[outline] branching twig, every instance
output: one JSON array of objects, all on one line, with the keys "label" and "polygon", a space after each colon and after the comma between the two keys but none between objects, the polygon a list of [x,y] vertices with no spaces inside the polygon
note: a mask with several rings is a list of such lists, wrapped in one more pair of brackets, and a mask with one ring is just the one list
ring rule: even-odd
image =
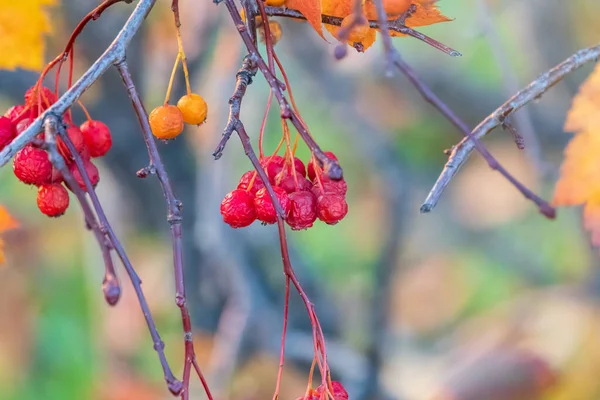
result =
[{"label": "branching twig", "polygon": [[264,76],[280,106],[281,117],[290,120],[319,163],[331,179],[338,180],[342,178],[343,174],[342,169],[337,161],[329,158],[325,154],[314,140],[303,123],[301,119],[293,109],[284,95],[284,86],[275,76],[270,70],[267,64],[260,54],[253,40],[241,18],[238,8],[233,0],[222,0],[225,4],[236,27],[248,51],[251,62],[256,64],[256,66]]},{"label": "branching twig", "polygon": [[[490,168],[497,171],[507,179],[522,195],[536,204],[540,213],[549,218],[555,218],[555,209],[544,200],[538,196],[515,178],[498,162],[476,136],[473,135],[467,125],[422,81],[416,73],[402,58],[399,53],[391,44],[389,33],[386,29],[382,29],[382,35],[386,58],[389,64],[393,65],[406,76],[427,102],[433,106],[446,118],[461,131],[469,142],[481,154],[488,164]],[[375,4],[380,24],[386,24],[386,16],[382,0],[375,0]],[[427,202],[421,207],[421,212],[429,212],[431,209]]]},{"label": "branching twig", "polygon": [[171,238],[173,250],[173,257],[176,292],[176,304],[180,309],[184,333],[185,353],[183,388],[182,398],[185,400],[189,398],[189,378],[191,367],[194,367],[204,387],[209,400],[213,400],[204,377],[196,363],[196,358],[190,316],[186,301],[185,285],[183,267],[181,214],[182,204],[175,196],[167,173],[157,148],[148,120],[148,116],[132,78],[126,61],[123,59],[115,65],[123,80],[141,126],[150,160],[150,169],[154,170],[162,188],[167,205],[167,220],[170,225]]},{"label": "branching twig", "polygon": [[[230,107],[229,117],[220,142],[213,154],[216,160],[220,158],[227,142],[235,130],[241,138],[248,138],[248,141],[242,139],[242,144],[246,154],[250,159],[260,178],[263,181],[271,199],[277,198],[267,175],[251,146],[249,138],[245,131],[245,127],[239,118],[240,114],[241,103],[246,91],[248,85],[252,83],[252,79],[258,70],[249,57],[246,57],[241,68],[236,75],[237,80],[235,89],[233,94],[229,101]],[[273,203],[278,214],[285,217],[284,212],[280,204],[276,199]]]},{"label": "branching twig", "polygon": [[103,290],[106,301],[111,305],[115,305],[119,300],[121,293],[121,288],[115,270],[111,255],[112,245],[110,241],[106,236],[104,232],[104,228],[99,224],[93,212],[88,203],[84,193],[71,173],[65,162],[64,158],[59,153],[57,147],[56,136],[58,131],[59,121],[58,116],[50,115],[44,120],[45,142],[44,148],[48,151],[50,160],[55,168],[59,171],[64,180],[73,191],[79,202],[84,215],[86,227],[94,233],[102,254],[105,266],[105,276],[103,282]]},{"label": "branching twig", "polygon": [[[529,103],[537,99],[567,75],[589,62],[597,61],[600,56],[600,44],[579,51],[549,71],[541,75],[527,86],[512,97],[480,123],[472,132],[472,137],[480,139],[504,122],[506,118]],[[421,208],[421,212],[430,212],[436,205],[443,192],[475,147],[474,142],[466,138],[452,149],[449,159],[440,175]]]},{"label": "branching twig", "polygon": [[97,226],[104,235],[121,260],[129,276],[133,286],[153,341],[154,348],[158,355],[169,390],[176,395],[182,392],[183,386],[181,382],[175,378],[167,361],[164,352],[164,344],[157,330],[141,287],[141,281],[130,261],[122,245],[116,236],[107,218],[91,183],[89,176],[86,171],[81,157],[60,123],[54,114],[48,114],[45,121],[46,135],[49,139],[49,148],[52,149],[52,138],[58,134],[67,147],[83,180],[100,223],[95,222],[95,218],[80,187],[68,170],[65,170],[64,162],[57,161],[56,155],[53,156],[56,167],[67,172],[63,176],[76,195],[80,202],[86,218],[86,222],[92,226]]}]

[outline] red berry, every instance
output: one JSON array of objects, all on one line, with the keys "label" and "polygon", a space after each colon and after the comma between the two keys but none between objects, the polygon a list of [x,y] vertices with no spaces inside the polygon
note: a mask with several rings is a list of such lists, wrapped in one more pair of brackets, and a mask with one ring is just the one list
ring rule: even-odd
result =
[{"label": "red berry", "polygon": [[5,147],[13,140],[16,135],[16,131],[14,126],[11,122],[9,118],[2,116],[0,119],[0,151]]},{"label": "red berry", "polygon": [[[341,383],[337,381],[332,381],[331,383],[333,394],[332,392],[334,400],[348,400],[349,396],[347,392]],[[314,391],[316,396],[320,397],[323,392],[325,391],[325,386],[321,385]]]},{"label": "red berry", "polygon": [[[299,158],[295,157],[294,158],[294,167],[297,173],[301,175],[302,177],[306,177],[306,168],[304,164]],[[291,175],[292,173],[289,163],[285,167],[285,169],[286,173]]]},{"label": "red berry", "polygon": [[291,210],[286,221],[293,230],[298,230],[310,228],[313,224],[317,217],[316,206],[316,197],[309,191],[298,191],[289,194],[289,198],[291,201]]},{"label": "red berry", "polygon": [[322,187],[322,191],[320,186],[316,180],[313,185],[311,190],[317,198],[321,195],[331,193],[340,195],[345,196],[347,192],[347,185],[344,179],[337,181],[321,179]]},{"label": "red berry", "polygon": [[283,157],[277,155],[272,156],[262,157],[260,161],[261,165],[265,168],[271,184],[275,184],[275,179],[277,175],[283,169],[284,161]]},{"label": "red berry", "polygon": [[[307,170],[308,176],[311,181],[314,181],[316,176],[315,169],[315,165],[316,159],[315,161],[312,157],[310,161],[309,161]],[[329,158],[337,161],[339,159],[331,152],[327,151],[323,153],[329,157]]]},{"label": "red berry", "polygon": [[[238,184],[237,189],[246,190],[253,196],[261,189],[264,188],[264,183],[258,175],[254,169],[243,174]],[[251,190],[247,190],[254,176],[255,176],[254,180],[250,189]]]},{"label": "red berry", "polygon": [[63,215],[69,206],[69,196],[67,190],[60,184],[45,184],[39,187],[37,197],[37,203],[38,207],[42,213],[50,217],[57,217]]},{"label": "red berry", "polygon": [[249,193],[242,189],[235,189],[226,195],[221,204],[220,209],[224,222],[235,228],[240,228],[248,226],[256,219],[256,211],[254,205],[253,196]]},{"label": "red berry", "polygon": [[13,170],[16,177],[25,184],[32,184],[38,186],[50,182],[52,174],[52,165],[49,159],[47,152],[41,149],[37,149],[30,145],[17,152],[13,160]]},{"label": "red berry", "polygon": [[[254,204],[256,211],[257,219],[268,224],[272,224],[277,222],[277,213],[266,188],[261,188],[256,194],[254,200]],[[273,189],[282,208],[286,217],[289,213],[291,208],[291,203],[285,190],[275,186]]]},{"label": "red berry", "polygon": [[296,181],[292,175],[288,175],[280,181],[279,187],[283,188],[287,193],[291,193],[297,191],[310,191],[313,185],[305,178],[297,174],[297,185]]},{"label": "red berry", "polygon": [[33,123],[34,119],[30,118],[26,118],[21,120],[15,125],[16,136],[17,135],[19,135],[24,131]]},{"label": "red berry", "polygon": [[[80,129],[76,126],[71,125],[67,129],[67,134],[74,146],[78,153],[80,153],[84,150],[85,144],[84,140],[83,135]],[[70,152],[66,144],[59,138],[57,141],[59,151],[63,157],[67,160],[73,160],[73,157]]]},{"label": "red berry", "polygon": [[348,205],[343,196],[336,194],[328,193],[318,197],[317,202],[317,213],[320,220],[330,225],[335,225],[345,217],[348,211]]},{"label": "red berry", "polygon": [[[53,91],[46,87],[41,86],[41,99],[42,110],[44,110],[56,102],[57,98]],[[33,86],[27,90],[24,97],[25,103],[33,107],[33,109],[36,109],[38,102],[38,90],[37,90],[40,86]]]},{"label": "red berry", "polygon": [[[96,166],[90,161],[84,161],[84,168],[88,176],[93,187],[96,187],[99,181],[99,172]],[[77,167],[75,163],[69,165],[69,169],[79,186],[84,192],[87,192],[87,188],[84,180]]]},{"label": "red berry", "polygon": [[24,119],[32,117],[30,110],[25,110],[25,105],[15,105],[7,110],[4,116],[11,120],[12,124],[16,126],[16,124]]},{"label": "red berry", "polygon": [[88,120],[81,125],[80,127],[85,143],[89,149],[90,157],[100,157],[106,154],[112,146],[112,137],[109,129],[105,124],[100,121],[92,120]]}]

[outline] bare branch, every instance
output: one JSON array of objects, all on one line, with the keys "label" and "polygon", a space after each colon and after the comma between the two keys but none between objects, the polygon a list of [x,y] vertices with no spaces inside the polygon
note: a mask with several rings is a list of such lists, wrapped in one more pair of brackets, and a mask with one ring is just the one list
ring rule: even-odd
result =
[{"label": "bare branch", "polygon": [[[579,51],[549,71],[541,75],[522,90],[517,93],[482,121],[472,132],[472,137],[480,139],[499,126],[512,114],[529,103],[537,99],[567,75],[586,64],[597,60],[600,56],[600,44]],[[429,212],[436,206],[443,192],[475,147],[474,142],[466,138],[452,149],[449,159],[440,175],[421,208],[421,212]]]},{"label": "bare branch", "polygon": [[183,269],[182,220],[181,210],[183,205],[175,196],[167,173],[157,148],[154,136],[152,134],[148,119],[148,115],[133,81],[126,61],[123,60],[115,65],[126,88],[139,121],[143,134],[150,160],[150,165],[148,169],[153,171],[160,183],[167,206],[167,218],[170,228],[173,256],[176,296],[176,303],[180,310],[184,334],[185,357],[182,399],[187,400],[189,396],[189,376],[191,367],[194,367],[204,387],[209,400],[213,400],[204,377],[196,363],[196,356],[194,348],[193,337],[190,314],[187,306],[184,275]]},{"label": "bare branch", "polygon": [[77,198],[84,214],[86,227],[94,233],[102,254],[105,266],[105,275],[103,283],[103,290],[106,301],[111,305],[115,305],[118,301],[121,294],[121,290],[115,270],[111,255],[112,246],[105,234],[102,227],[98,222],[86,199],[84,191],[80,187],[67,166],[64,159],[58,151],[57,146],[56,137],[59,127],[59,118],[53,115],[49,115],[44,121],[45,141],[45,149],[48,151],[50,160],[55,168],[59,171],[65,181],[72,190]]},{"label": "bare branch", "polygon": [[[129,276],[137,297],[154,344],[154,348],[158,355],[169,390],[174,394],[178,395],[182,390],[182,384],[173,374],[164,353],[164,344],[157,330],[144,294],[141,288],[141,280],[132,265],[122,245],[114,232],[105,214],[86,171],[81,157],[56,116],[52,114],[46,116],[47,120],[45,124],[47,135],[52,147],[52,138],[58,134],[67,147],[83,180],[100,223],[95,222],[95,218],[80,187],[67,169],[64,177],[73,189],[80,202],[86,217],[86,222],[92,226],[99,226],[100,231],[105,235],[121,260]],[[54,161],[59,168],[66,169],[54,155]]]}]

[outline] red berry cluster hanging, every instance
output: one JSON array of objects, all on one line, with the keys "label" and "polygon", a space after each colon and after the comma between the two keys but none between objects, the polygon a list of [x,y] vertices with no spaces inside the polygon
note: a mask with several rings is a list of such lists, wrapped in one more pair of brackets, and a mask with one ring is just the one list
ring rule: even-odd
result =
[{"label": "red berry cluster hanging", "polygon": [[[286,217],[286,221],[293,230],[307,229],[313,226],[314,222],[318,219],[330,225],[336,224],[344,218],[349,210],[346,200],[347,184],[343,179],[336,181],[331,180],[318,165],[313,158],[308,162],[308,169],[301,160],[295,157],[284,158],[278,155],[262,157],[260,161],[267,175],[282,209]],[[227,194],[221,204],[220,210],[225,222],[234,228],[239,228],[249,226],[257,219],[265,224],[274,224],[277,220],[277,213],[272,201],[264,184],[257,172],[252,170],[243,174],[236,189]],[[337,156],[330,152],[326,152],[327,157],[337,161]]]},{"label": "red berry cluster hanging", "polygon": [[[52,217],[62,216],[69,205],[69,197],[64,180],[61,173],[53,167],[48,154],[44,149],[37,147],[32,143],[17,152],[13,160],[13,170],[15,175],[21,182],[38,187],[37,202],[38,207],[43,214]],[[99,171],[90,159],[105,156],[111,147],[112,139],[109,128],[101,121],[93,120],[88,116],[88,120],[79,126],[74,125],[70,113],[66,112],[63,117],[67,127],[67,134],[76,149],[83,160],[85,169],[93,186],[97,185],[99,181]],[[29,127],[39,115],[56,102],[57,96],[50,89],[36,84],[25,93],[24,104],[12,106],[0,119],[0,151],[5,147],[19,134]],[[85,183],[74,162],[73,155],[62,140],[57,138],[57,148],[79,186],[86,192]],[[43,132],[37,136],[43,140]]]}]

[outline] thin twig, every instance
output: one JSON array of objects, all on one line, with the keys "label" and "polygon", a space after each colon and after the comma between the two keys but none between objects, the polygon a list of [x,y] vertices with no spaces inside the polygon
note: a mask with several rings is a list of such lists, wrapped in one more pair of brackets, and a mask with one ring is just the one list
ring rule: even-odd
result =
[{"label": "thin twig", "polygon": [[58,153],[56,138],[59,122],[58,116],[50,115],[44,120],[45,142],[44,148],[48,151],[50,160],[54,168],[58,170],[65,181],[72,190],[81,206],[84,216],[86,228],[93,232],[101,251],[105,266],[105,274],[103,282],[103,291],[106,301],[111,305],[115,305],[119,300],[121,293],[121,288],[115,270],[111,255],[112,245],[110,241],[106,236],[89,205],[83,191],[80,187],[67,166],[63,157]]},{"label": "thin twig", "polygon": [[[99,227],[110,241],[111,245],[121,260],[129,276],[137,297],[154,344],[154,348],[158,355],[169,390],[176,395],[180,394],[183,387],[181,382],[175,378],[164,353],[164,344],[157,330],[144,294],[141,288],[141,280],[132,265],[122,245],[116,235],[105,214],[86,171],[82,160],[74,145],[68,136],[65,129],[54,115],[50,113],[45,121],[46,130],[50,136],[58,134],[67,147],[82,178],[99,220]],[[68,171],[64,177],[73,189],[81,204],[87,218],[91,218],[90,222],[93,222],[95,218],[79,185]],[[56,165],[61,168],[60,162]]]},{"label": "thin twig", "polygon": [[[227,142],[234,131],[243,137],[248,137],[243,124],[240,119],[241,103],[247,89],[248,85],[252,83],[252,78],[256,75],[257,69],[256,65],[251,62],[251,57],[245,57],[241,67],[236,74],[236,85],[232,96],[229,101],[230,107],[229,117],[220,142],[213,153],[216,160],[220,158]],[[249,141],[241,140],[247,156],[249,157],[260,178],[265,185],[270,197],[273,201],[274,206],[278,214],[285,217],[285,214],[277,198],[267,175],[255,154]]]},{"label": "thin twig", "polygon": [[[122,79],[132,103],[142,130],[150,161],[150,168],[154,170],[159,181],[167,204],[167,221],[170,227],[172,245],[176,295],[176,303],[180,310],[184,334],[185,359],[184,370],[184,375],[182,399],[187,400],[189,396],[189,372],[192,365],[196,366],[195,362],[196,356],[194,347],[191,320],[186,300],[183,266],[182,225],[182,217],[181,212],[182,204],[175,196],[167,173],[157,148],[156,143],[149,124],[148,116],[132,78],[126,61],[122,60],[115,65]],[[196,372],[203,383],[209,400],[212,400],[212,395],[199,368],[195,368]]]},{"label": "thin twig", "polygon": [[[580,50],[547,72],[541,75],[526,87],[517,93],[482,121],[472,132],[472,137],[480,139],[499,126],[512,114],[529,103],[539,98],[567,75],[581,67],[587,63],[597,61],[600,56],[600,44],[595,46]],[[473,142],[469,138],[465,138],[453,148],[448,161],[421,208],[421,212],[429,212],[436,206],[443,192],[475,147]]]}]

